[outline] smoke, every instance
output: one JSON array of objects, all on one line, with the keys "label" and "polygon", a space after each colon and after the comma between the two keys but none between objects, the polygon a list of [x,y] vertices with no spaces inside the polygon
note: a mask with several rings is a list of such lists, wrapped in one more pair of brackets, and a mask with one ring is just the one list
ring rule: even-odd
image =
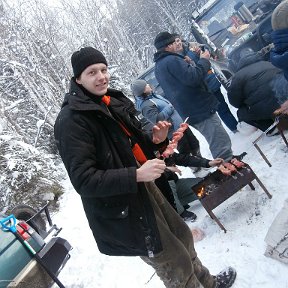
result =
[{"label": "smoke", "polygon": [[283,72],[279,72],[281,73],[276,74],[272,84],[273,86],[273,90],[275,93],[275,97],[277,98],[280,105],[286,101],[288,100],[288,82],[284,76]]}]

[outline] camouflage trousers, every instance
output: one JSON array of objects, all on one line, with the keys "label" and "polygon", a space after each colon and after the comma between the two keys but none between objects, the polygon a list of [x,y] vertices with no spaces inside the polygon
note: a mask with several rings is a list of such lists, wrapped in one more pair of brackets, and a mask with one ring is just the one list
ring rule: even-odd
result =
[{"label": "camouflage trousers", "polygon": [[170,205],[157,188],[151,187],[151,182],[147,186],[156,218],[162,244],[163,250],[152,258],[146,257],[141,257],[141,259],[154,268],[156,272],[167,288],[213,288],[216,284],[214,278],[209,272],[207,268],[203,266],[200,260],[198,259],[197,254],[194,248],[194,241],[189,227]]}]

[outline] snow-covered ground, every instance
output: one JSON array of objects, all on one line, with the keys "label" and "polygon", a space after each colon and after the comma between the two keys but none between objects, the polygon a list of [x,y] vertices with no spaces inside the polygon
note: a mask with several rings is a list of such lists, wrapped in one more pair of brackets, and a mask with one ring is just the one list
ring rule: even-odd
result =
[{"label": "snow-covered ground", "polygon": [[[269,288],[273,287],[282,288],[288,288],[288,266],[275,260],[264,256],[266,245],[264,239],[268,229],[276,215],[283,206],[284,199],[288,198],[288,176],[287,172],[288,156],[288,149],[280,136],[266,137],[259,141],[259,145],[273,166],[268,166],[253,146],[252,141],[256,139],[260,132],[256,131],[247,136],[242,133],[230,134],[232,141],[234,154],[239,154],[245,151],[249,154],[243,160],[249,164],[273,197],[269,199],[257,182],[253,181],[256,191],[251,190],[249,186],[245,187],[216,208],[213,211],[227,230],[225,234],[210,217],[198,201],[192,202],[190,210],[198,215],[197,221],[189,224],[191,228],[198,227],[204,231],[206,236],[203,240],[195,243],[196,250],[202,262],[214,275],[228,265],[236,268],[238,274],[233,288]],[[63,182],[67,190],[61,200],[61,211],[54,216],[55,222],[64,228],[60,235],[68,239],[72,245],[71,257],[59,277],[66,287],[105,288],[160,288],[164,286],[156,274],[150,279],[155,271],[137,257],[111,257],[100,254],[88,225],[82,206],[80,198],[67,179]],[[200,141],[202,155],[210,158],[207,143],[196,130],[196,135]],[[183,168],[184,177],[189,176],[189,168]]]}]

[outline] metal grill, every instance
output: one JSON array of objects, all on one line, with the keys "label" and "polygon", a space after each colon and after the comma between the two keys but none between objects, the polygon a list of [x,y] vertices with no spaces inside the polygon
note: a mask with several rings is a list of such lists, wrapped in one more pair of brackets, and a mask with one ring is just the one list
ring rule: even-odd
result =
[{"label": "metal grill", "polygon": [[243,162],[245,166],[236,170],[238,171],[230,176],[224,175],[218,170],[208,175],[201,181],[192,187],[193,192],[196,193],[199,200],[210,216],[220,227],[225,232],[227,231],[219,220],[212,211],[215,208],[236,193],[242,188],[249,185],[252,190],[256,190],[252,183],[253,180],[256,180],[267,195],[271,200],[272,196],[248,164]]}]

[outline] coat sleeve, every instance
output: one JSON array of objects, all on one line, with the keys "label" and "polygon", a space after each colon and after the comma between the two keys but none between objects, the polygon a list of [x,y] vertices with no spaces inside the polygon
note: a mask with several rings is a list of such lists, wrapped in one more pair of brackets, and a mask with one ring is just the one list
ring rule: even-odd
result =
[{"label": "coat sleeve", "polygon": [[143,106],[142,111],[143,116],[153,123],[157,123],[158,121],[162,121],[167,120],[170,118],[174,111],[174,108],[171,104],[167,104],[164,109],[160,112],[158,109],[158,107],[152,102],[154,101],[147,100],[141,105]]},{"label": "coat sleeve", "polygon": [[206,59],[202,58],[197,62],[196,66],[190,64],[186,62],[180,57],[168,57],[167,61],[172,62],[171,65],[167,65],[170,73],[175,76],[175,78],[179,80],[179,82],[184,84],[185,85],[189,85],[193,87],[199,87],[199,82],[202,82],[206,76],[208,71],[210,70],[211,66],[210,62]]},{"label": "coat sleeve", "polygon": [[[57,119],[55,125],[54,130],[56,142],[60,155],[63,161],[71,181],[75,189],[82,197],[89,198],[106,197],[132,193],[137,193],[136,170],[137,167],[132,167],[112,169],[107,168],[107,162],[111,162],[112,152],[105,144],[102,139],[104,135],[100,125],[95,129],[91,129],[91,121],[86,121],[77,115],[77,117],[74,115],[65,118],[60,115]],[[97,125],[95,122],[93,125]]]},{"label": "coat sleeve", "polygon": [[279,53],[276,51],[272,49],[270,53],[270,59],[273,65],[281,69],[283,69],[287,70],[288,68],[288,53],[287,51],[283,53]]},{"label": "coat sleeve", "polygon": [[241,79],[239,79],[239,77],[234,76],[232,79],[231,84],[228,89],[227,93],[228,99],[231,105],[235,107],[235,108],[239,108],[244,105],[244,98],[243,87]]},{"label": "coat sleeve", "polygon": [[210,167],[209,162],[210,160],[207,159],[202,157],[192,156],[188,154],[173,153],[170,157],[165,160],[166,165],[169,166],[173,165],[174,164],[181,166],[188,167],[203,167],[208,168]]},{"label": "coat sleeve", "polygon": [[198,54],[197,53],[190,50],[187,52],[187,56],[191,59],[196,63],[198,62],[200,58]]}]

